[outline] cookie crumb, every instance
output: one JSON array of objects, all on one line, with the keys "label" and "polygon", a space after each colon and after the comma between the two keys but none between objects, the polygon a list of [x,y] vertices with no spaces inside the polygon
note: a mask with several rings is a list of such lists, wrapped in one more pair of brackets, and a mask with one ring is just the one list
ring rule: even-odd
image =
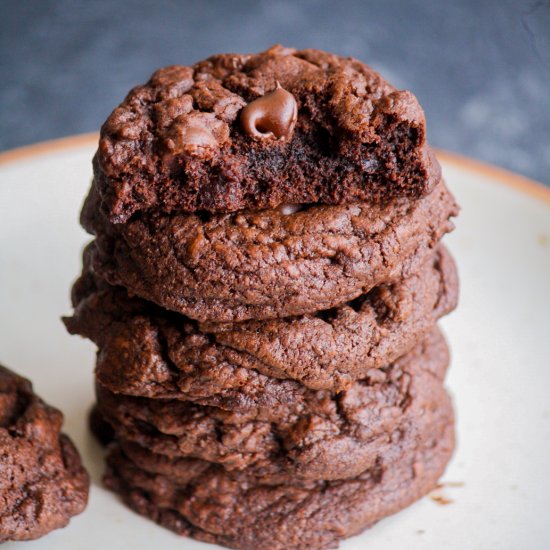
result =
[{"label": "cookie crumb", "polygon": [[453,503],[454,501],[440,494],[434,493],[433,493],[429,495],[431,499],[438,504],[443,505],[448,505]]},{"label": "cookie crumb", "polygon": [[456,488],[464,487],[466,483],[462,482],[454,482],[451,481],[447,482],[442,482],[437,485],[437,489],[445,487]]}]

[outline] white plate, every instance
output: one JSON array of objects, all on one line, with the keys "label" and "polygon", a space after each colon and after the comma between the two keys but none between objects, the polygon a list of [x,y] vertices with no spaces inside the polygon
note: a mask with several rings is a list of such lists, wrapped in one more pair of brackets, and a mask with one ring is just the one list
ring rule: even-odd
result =
[{"label": "white plate", "polygon": [[[451,484],[359,536],[342,543],[343,550],[434,549],[550,549],[550,192],[509,173],[443,154],[444,175],[463,208],[456,231],[446,241],[458,260],[462,286],[460,308],[443,322],[453,350],[453,362],[448,379],[458,414],[458,449],[443,479]],[[215,547],[180,538],[128,510],[100,484],[102,465],[101,450],[88,433],[85,416],[92,402],[94,345],[66,333],[59,317],[69,312],[69,288],[80,269],[80,251],[89,238],[78,225],[78,213],[90,179],[94,138],[83,136],[0,155],[0,361],[33,380],[37,392],[66,413],[65,427],[81,451],[93,481],[88,509],[66,527],[24,547],[34,549],[194,549]],[[436,501],[449,500],[446,506]]]}]

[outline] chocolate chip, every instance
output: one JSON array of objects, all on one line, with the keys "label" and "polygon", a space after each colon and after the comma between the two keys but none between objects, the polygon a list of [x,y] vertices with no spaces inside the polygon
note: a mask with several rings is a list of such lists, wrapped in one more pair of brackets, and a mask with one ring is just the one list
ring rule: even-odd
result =
[{"label": "chocolate chip", "polygon": [[297,105],[294,96],[289,92],[285,90],[278,84],[276,89],[253,101],[244,108],[241,113],[240,119],[243,130],[251,137],[258,140],[270,140],[274,139],[287,140],[291,139],[297,119]]},{"label": "chocolate chip", "polygon": [[205,155],[204,149],[213,149],[222,145],[227,139],[229,135],[229,130],[226,123],[217,119],[213,113],[195,113],[179,117],[175,121],[167,135],[165,142],[168,156],[180,154],[184,152],[191,154],[200,154]]}]

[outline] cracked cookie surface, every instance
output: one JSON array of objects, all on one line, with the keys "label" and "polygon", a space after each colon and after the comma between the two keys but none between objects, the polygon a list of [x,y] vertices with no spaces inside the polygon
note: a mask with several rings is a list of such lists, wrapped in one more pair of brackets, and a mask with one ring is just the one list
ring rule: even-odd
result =
[{"label": "cracked cookie surface", "polygon": [[370,370],[366,378],[356,382],[347,390],[338,393],[327,391],[311,391],[304,393],[301,408],[291,407],[274,411],[232,411],[185,401],[139,398],[114,394],[97,385],[97,410],[113,428],[115,439],[132,441],[156,453],[177,458],[185,456],[223,465],[227,471],[242,471],[271,482],[289,480],[327,480],[353,477],[374,466],[382,455],[389,453],[399,437],[405,432],[420,441],[426,432],[424,423],[431,421],[431,416],[447,399],[442,382],[448,361],[448,352],[442,336],[436,331],[407,354],[390,365]]},{"label": "cracked cookie surface", "polygon": [[88,250],[92,271],[112,284],[124,286],[130,292],[164,307],[200,321],[222,322],[284,317],[328,309],[350,301],[380,284],[398,281],[418,269],[443,236],[454,228],[451,218],[459,212],[453,196],[441,182],[429,195],[417,201],[397,200],[388,205],[375,207],[364,203],[342,206],[314,206],[287,214],[277,210],[217,215],[206,219],[197,215],[144,215],[125,224],[110,224],[100,212],[100,199],[93,187],[85,203],[81,218],[84,227],[97,237]]},{"label": "cracked cookie surface", "polygon": [[0,365],[0,542],[36,539],[55,529],[63,527],[68,523],[71,517],[84,511],[88,498],[89,478],[81,463],[77,450],[67,436],[61,433],[62,415],[58,410],[46,404],[33,393],[31,382]]},{"label": "cracked cookie surface", "polygon": [[109,488],[119,493],[132,509],[181,535],[244,550],[323,549],[337,547],[339,540],[359,533],[383,518],[408,506],[434,488],[451,456],[454,445],[453,413],[448,396],[438,408],[426,411],[428,418],[422,424],[422,437],[418,438],[410,432],[403,432],[372,467],[355,477],[336,481],[298,481],[268,483],[242,472],[227,472],[223,467],[200,460],[175,459],[153,453],[135,444],[117,442],[110,448],[105,482]]},{"label": "cracked cookie surface", "polygon": [[284,397],[300,391],[298,385],[287,382],[293,380],[311,389],[343,390],[365,375],[369,369],[387,365],[408,351],[433,328],[437,320],[456,306],[458,288],[456,268],[448,252],[441,245],[417,272],[397,283],[379,286],[350,303],[331,310],[290,318],[236,323],[202,324],[163,310],[148,302],[130,297],[122,287],[111,287],[90,273],[87,266],[73,289],[74,315],[64,320],[68,329],[94,341],[99,347],[95,373],[100,383],[113,392],[152,398],[175,398],[188,399],[225,408],[239,407],[239,403],[254,407],[271,407],[290,402]]}]

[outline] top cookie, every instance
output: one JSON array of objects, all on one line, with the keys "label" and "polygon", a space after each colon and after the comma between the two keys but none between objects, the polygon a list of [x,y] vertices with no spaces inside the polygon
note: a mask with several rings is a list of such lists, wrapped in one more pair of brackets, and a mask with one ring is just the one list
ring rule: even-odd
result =
[{"label": "top cookie", "polygon": [[199,210],[222,213],[246,209],[274,208],[283,204],[377,202],[397,196],[416,198],[427,194],[439,179],[440,167],[425,142],[425,123],[423,111],[412,93],[395,89],[370,68],[357,60],[315,50],[297,50],[275,46],[260,54],[223,54],[214,56],[191,67],[179,66],[166,67],[155,72],[147,84],[134,88],[103,125],[94,165],[95,182],[110,222],[123,223],[135,212],[147,210],[192,212]]}]

